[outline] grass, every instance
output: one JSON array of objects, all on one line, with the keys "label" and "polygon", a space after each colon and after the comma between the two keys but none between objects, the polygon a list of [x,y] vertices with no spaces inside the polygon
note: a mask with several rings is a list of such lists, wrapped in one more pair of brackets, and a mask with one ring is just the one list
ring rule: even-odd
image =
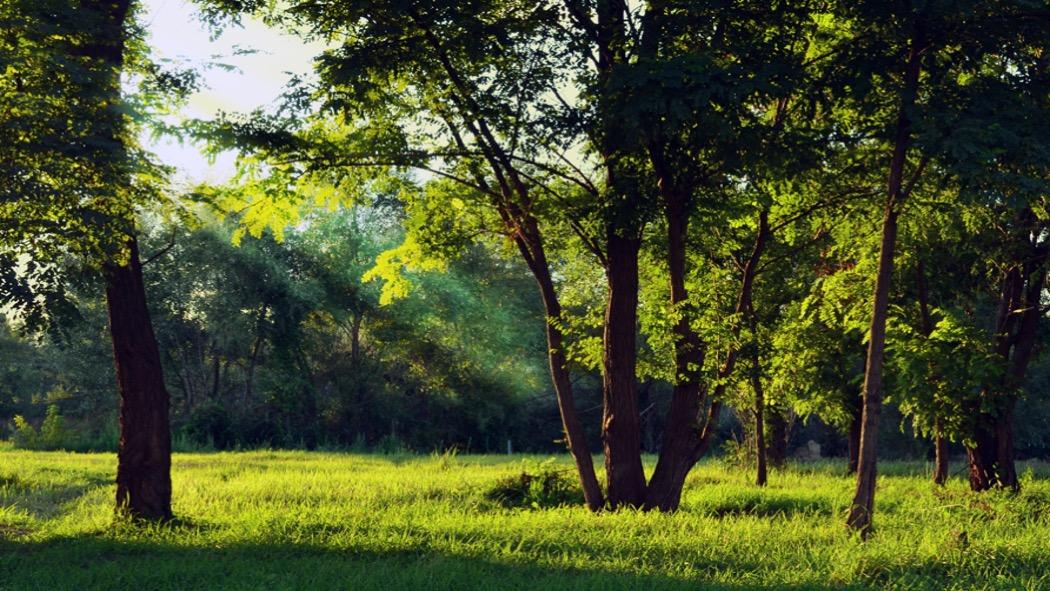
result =
[{"label": "grass", "polygon": [[[712,589],[730,591],[772,589],[1050,589],[1050,483],[1046,466],[1027,466],[1023,493],[971,495],[958,478],[936,491],[920,464],[887,464],[880,475],[876,536],[865,544],[845,534],[842,517],[853,486],[838,463],[808,464],[771,474],[771,485],[760,491],[749,483],[750,475],[712,463],[703,464],[690,477],[681,512],[671,515],[626,512],[593,515],[578,507],[507,508],[491,499],[492,487],[536,466],[543,458],[480,456],[380,456],[298,452],[248,452],[175,455],[173,472],[177,523],[148,528],[115,521],[112,511],[114,455],[16,451],[0,447],[0,590],[167,589],[364,590],[441,589]],[[568,470],[566,458],[552,461]]]}]

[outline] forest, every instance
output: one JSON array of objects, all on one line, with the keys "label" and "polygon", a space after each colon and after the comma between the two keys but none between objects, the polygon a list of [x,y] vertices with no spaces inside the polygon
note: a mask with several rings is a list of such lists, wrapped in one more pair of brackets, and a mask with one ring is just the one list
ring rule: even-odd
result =
[{"label": "forest", "polygon": [[[1050,589],[1050,325],[1050,4],[1044,0],[430,0],[175,0],[172,14],[163,0],[0,0],[0,589],[111,589],[464,589]],[[153,44],[193,30],[205,60],[174,59]],[[176,146],[209,167],[228,162],[227,174],[205,178],[163,146]],[[257,99],[259,79],[282,80],[275,101]],[[221,46],[223,37],[255,35],[260,47]],[[239,77],[240,90],[212,88],[216,74]],[[292,53],[304,55],[304,72],[280,71]],[[237,60],[257,54],[262,70],[240,70]],[[223,106],[201,115],[202,96]]]}]

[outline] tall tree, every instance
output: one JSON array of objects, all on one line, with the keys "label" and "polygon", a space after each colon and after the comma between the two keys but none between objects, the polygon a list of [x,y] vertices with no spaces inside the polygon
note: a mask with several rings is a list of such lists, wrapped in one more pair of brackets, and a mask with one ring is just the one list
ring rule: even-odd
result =
[{"label": "tall tree", "polygon": [[66,253],[81,255],[99,268],[106,285],[113,350],[120,396],[121,433],[117,478],[117,509],[139,519],[162,520],[171,519],[170,446],[168,403],[159,354],[149,317],[134,226],[136,207],[156,200],[156,170],[135,150],[120,78],[131,60],[128,41],[133,22],[131,1],[56,0],[42,3],[13,2],[7,5],[14,41],[5,46],[8,60],[22,52],[30,52],[29,68],[5,68],[3,84],[13,91],[4,93],[3,126],[21,129],[20,140],[4,147],[4,173],[15,189],[2,201],[6,252],[31,257],[30,270],[51,266]]}]

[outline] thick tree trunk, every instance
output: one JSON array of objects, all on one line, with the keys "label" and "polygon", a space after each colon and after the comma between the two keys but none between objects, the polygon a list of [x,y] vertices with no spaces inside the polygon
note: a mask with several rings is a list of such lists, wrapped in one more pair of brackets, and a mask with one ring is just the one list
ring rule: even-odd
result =
[{"label": "thick tree trunk", "polygon": [[996,322],[997,352],[1007,368],[1000,382],[986,389],[984,395],[993,397],[994,413],[979,413],[973,438],[975,445],[968,449],[971,490],[979,491],[994,487],[1019,490],[1020,484],[1016,473],[1013,434],[1013,415],[1017,400],[1017,391],[1022,385],[1037,342],[1037,330],[1042,317],[1041,296],[1046,281],[1048,248],[1039,242],[1044,229],[1030,209],[1025,209],[1018,217],[1017,222],[1019,239],[1024,241],[1025,248],[1020,254],[1023,260],[1011,267],[1004,276]]},{"label": "thick tree trunk", "polygon": [[606,462],[607,488],[608,503],[613,509],[626,506],[639,507],[645,502],[646,484],[640,453],[641,448],[635,372],[636,364],[637,313],[639,280],[638,269],[639,238],[620,235],[615,229],[609,229],[607,237],[607,278],[609,290],[605,318],[603,362],[603,412],[602,433]]},{"label": "thick tree trunk", "polygon": [[996,448],[996,463],[998,475],[998,485],[1003,488],[1019,491],[1020,487],[1015,465],[1015,457],[1013,437],[1013,416],[1016,399],[1013,395],[1004,403],[995,424]]},{"label": "thick tree trunk", "polygon": [[126,264],[108,264],[105,269],[106,292],[116,371],[120,395],[120,437],[119,441],[116,502],[119,511],[124,511],[136,518],[165,521],[172,517],[170,467],[169,396],[164,383],[160,355],[149,315],[136,239],[132,238],[129,242],[130,259]]},{"label": "thick tree trunk", "polygon": [[[874,506],[878,433],[878,421],[881,410],[886,323],[888,315],[889,294],[892,280],[898,223],[899,208],[909,189],[904,188],[904,172],[911,140],[911,124],[907,114],[917,95],[923,45],[917,28],[910,44],[909,55],[904,74],[904,84],[887,184],[887,197],[882,228],[882,235],[876,280],[863,391],[863,410],[857,472],[857,485],[847,518],[847,527],[866,537],[872,530],[872,518]],[[912,179],[917,180],[922,165]]]},{"label": "thick tree trunk", "polygon": [[983,426],[979,426],[973,436],[974,445],[967,447],[967,451],[969,470],[969,481],[971,490],[978,492],[990,489],[998,484],[998,479],[996,465],[996,458],[997,448],[994,433],[990,430]]}]

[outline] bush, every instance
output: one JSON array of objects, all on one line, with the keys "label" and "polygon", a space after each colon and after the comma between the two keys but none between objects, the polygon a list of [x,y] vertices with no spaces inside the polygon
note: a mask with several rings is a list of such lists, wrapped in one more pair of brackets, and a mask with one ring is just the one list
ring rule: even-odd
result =
[{"label": "bush", "polygon": [[524,470],[519,474],[500,479],[485,495],[486,499],[508,508],[530,508],[535,509],[577,505],[584,503],[583,494],[571,470],[557,469],[549,461],[538,466],[535,473]]},{"label": "bush", "polygon": [[404,441],[394,434],[390,434],[385,436],[378,441],[374,447],[374,452],[385,455],[401,455],[411,452],[410,448],[406,445]]},{"label": "bush", "polygon": [[16,448],[35,450],[53,450],[65,447],[69,434],[65,426],[64,420],[57,405],[52,404],[47,409],[45,418],[38,432],[22,415],[14,416],[14,430],[12,440]]}]

